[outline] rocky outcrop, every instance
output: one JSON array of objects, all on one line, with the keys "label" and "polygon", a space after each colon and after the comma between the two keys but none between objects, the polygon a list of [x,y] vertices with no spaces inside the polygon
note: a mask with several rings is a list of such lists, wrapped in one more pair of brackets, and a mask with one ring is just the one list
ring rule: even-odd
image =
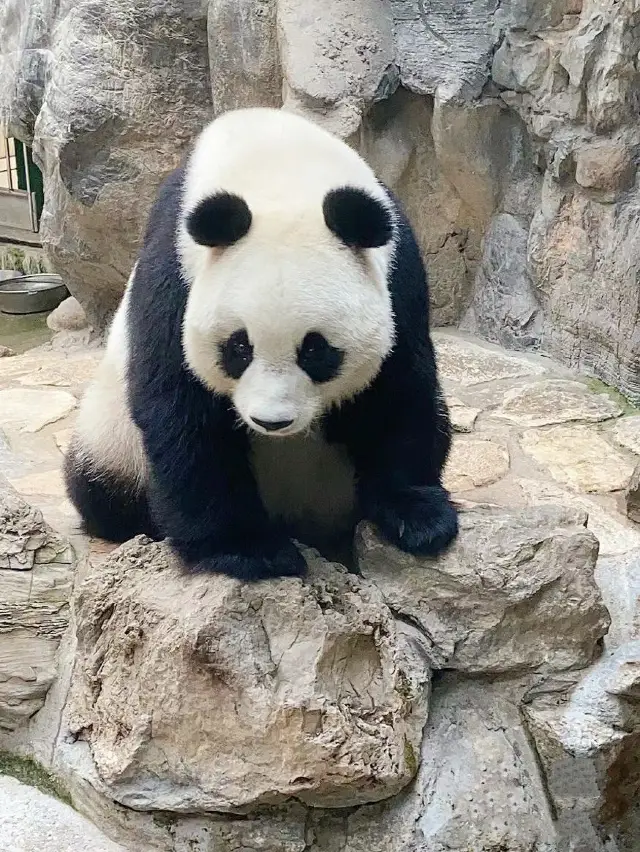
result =
[{"label": "rocky outcrop", "polygon": [[309,553],[310,574],[307,580],[282,580],[251,587],[222,576],[184,576],[163,546],[134,540],[97,569],[83,583],[77,603],[78,671],[71,726],[76,735],[85,732],[101,779],[110,796],[127,807],[183,812],[232,811],[294,799],[317,806],[347,806],[385,798],[401,790],[415,775],[422,731],[427,715],[430,673],[415,647],[397,628],[376,587]]},{"label": "rocky outcrop", "polygon": [[0,62],[0,116],[17,136],[31,142],[44,171],[46,204],[42,233],[50,255],[94,325],[103,326],[117,302],[133,260],[143,221],[159,181],[175,164],[199,126],[216,111],[263,103],[305,112],[362,150],[405,203],[431,271],[434,322],[458,324],[512,348],[540,347],[568,365],[593,373],[640,401],[640,320],[636,288],[640,239],[635,167],[640,137],[637,123],[639,26],[636,0],[518,0],[488,5],[478,0],[420,2],[416,0],[342,0],[311,6],[284,0],[209,0],[208,4],[165,0],[156,5],[118,0],[99,10],[93,2],[1,0],[0,25],[5,36]]},{"label": "rocky outcrop", "polygon": [[56,655],[61,638],[69,624],[70,612],[69,604],[74,574],[74,559],[69,543],[56,534],[44,521],[40,512],[27,505],[0,475],[0,729],[13,730],[24,724],[43,706],[46,695],[56,676]]},{"label": "rocky outcrop", "polygon": [[[537,759],[521,723],[517,702],[504,686],[463,682],[448,677],[434,689],[429,725],[425,731],[418,777],[409,794],[381,805],[363,807],[345,817],[315,819],[313,852],[326,852],[335,849],[345,852],[465,852],[469,850],[503,850],[507,852],[565,852],[566,848],[558,845],[550,807],[536,764]],[[336,845],[326,843],[330,835]]]},{"label": "rocky outcrop", "polygon": [[202,3],[164,0],[152,5],[121,0],[98,6],[92,0],[24,3],[19,0],[5,0],[0,6],[0,29],[5,37],[0,65],[3,84],[0,96],[0,120],[8,122],[8,132],[33,143],[34,154],[44,172],[45,206],[42,221],[43,239],[52,262],[95,326],[102,327],[117,305],[129,272],[143,224],[160,180],[177,164],[185,146],[211,114],[207,51],[207,13]]},{"label": "rocky outcrop", "polygon": [[[519,852],[564,852],[575,839],[594,852],[630,852],[637,828],[635,806],[639,781],[635,756],[640,735],[637,618],[621,618],[620,585],[612,575],[607,600],[615,610],[613,643],[600,655],[611,620],[593,578],[598,546],[582,511],[543,505],[522,511],[470,505],[461,514],[461,538],[439,561],[409,557],[383,543],[368,524],[360,527],[357,539],[358,576],[308,550],[309,576],[249,585],[218,575],[191,576],[179,569],[167,547],[138,537],[87,568],[73,600],[75,644],[66,657],[72,689],[52,702],[62,715],[36,726],[55,738],[46,748],[53,770],[63,778],[76,806],[125,848],[177,852],[258,848],[270,852],[437,852],[483,848]],[[33,576],[31,597],[39,568],[71,574],[62,541],[43,526],[38,514],[6,491],[0,575]],[[37,623],[53,637],[67,625],[70,582],[37,601]],[[54,619],[53,600],[65,600]],[[0,699],[0,728],[7,719]]]},{"label": "rocky outcrop", "polygon": [[358,564],[363,576],[377,584],[392,611],[418,628],[428,639],[430,664],[436,669],[453,669],[474,674],[494,674],[526,670],[550,671],[584,667],[594,659],[600,639],[607,633],[610,619],[593,578],[599,543],[586,528],[586,513],[552,507],[541,507],[517,512],[495,509],[478,509],[461,513],[461,537],[439,560],[417,559],[403,554],[379,539],[368,525],[360,528],[356,544]]},{"label": "rocky outcrop", "polygon": [[[548,506],[520,512],[478,507],[463,512],[460,541],[439,561],[409,557],[388,546],[365,524],[356,539],[359,577],[307,550],[309,577],[246,585],[226,577],[185,575],[164,545],[139,538],[121,547],[87,573],[76,595],[76,667],[55,760],[84,810],[110,825],[119,821],[119,807],[160,814],[152,829],[159,848],[203,850],[192,814],[199,814],[201,837],[217,836],[221,850],[252,846],[257,831],[265,849],[324,852],[429,852],[448,849],[499,848],[517,852],[559,852],[551,807],[519,709],[524,689],[559,676],[570,689],[599,654],[610,620],[593,579],[598,542],[585,528],[585,513]],[[161,846],[156,832],[170,813],[172,842]],[[431,671],[448,670],[438,681],[430,709]],[[633,693],[634,679],[622,686]]]}]

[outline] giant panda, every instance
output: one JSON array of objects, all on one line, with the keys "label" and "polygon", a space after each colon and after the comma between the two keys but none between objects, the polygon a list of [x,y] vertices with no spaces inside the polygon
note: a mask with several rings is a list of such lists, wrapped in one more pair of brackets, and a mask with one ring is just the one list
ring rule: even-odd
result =
[{"label": "giant panda", "polygon": [[110,329],[105,356],[82,402],[65,464],[65,486],[90,535],[121,542],[140,533],[168,541],[188,570],[218,572],[249,581],[304,573],[305,561],[294,541],[315,545],[351,531],[359,520],[368,518],[384,538],[405,552],[436,556],[457,536],[457,514],[440,478],[450,446],[450,421],[440,387],[430,333],[426,274],[412,230],[398,202],[353,149],[311,121],[284,110],[257,108],[231,111],[214,119],[198,137],[186,161],[166,179],[152,208],[139,255]]}]

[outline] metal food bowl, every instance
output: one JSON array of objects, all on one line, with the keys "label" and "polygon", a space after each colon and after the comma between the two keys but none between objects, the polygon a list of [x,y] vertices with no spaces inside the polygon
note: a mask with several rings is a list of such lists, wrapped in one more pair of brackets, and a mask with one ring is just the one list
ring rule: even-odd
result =
[{"label": "metal food bowl", "polygon": [[20,275],[5,281],[0,281],[0,311],[7,314],[25,314],[49,312],[56,308],[69,294],[59,275],[46,273],[44,274]]}]

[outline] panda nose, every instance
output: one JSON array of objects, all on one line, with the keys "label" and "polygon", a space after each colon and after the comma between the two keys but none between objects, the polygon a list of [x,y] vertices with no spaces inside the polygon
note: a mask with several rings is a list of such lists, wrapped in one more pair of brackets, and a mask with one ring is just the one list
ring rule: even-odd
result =
[{"label": "panda nose", "polygon": [[273,432],[282,430],[290,426],[294,422],[293,419],[288,420],[268,421],[252,417],[252,421],[257,425],[269,432]]}]

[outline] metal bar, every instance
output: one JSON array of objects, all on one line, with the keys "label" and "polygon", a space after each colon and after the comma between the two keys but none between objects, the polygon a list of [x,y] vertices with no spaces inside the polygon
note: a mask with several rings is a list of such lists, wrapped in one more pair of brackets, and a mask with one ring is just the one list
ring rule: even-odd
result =
[{"label": "metal bar", "polygon": [[29,207],[32,229],[34,233],[38,231],[35,212],[35,200],[34,195],[31,191],[30,175],[29,170],[29,162],[26,143],[21,142],[23,153],[23,160],[25,171],[26,189],[29,199]]},{"label": "metal bar", "polygon": [[10,191],[13,190],[11,169],[11,159],[8,138],[3,136],[3,138],[5,153],[7,169],[8,179],[8,188]]}]

